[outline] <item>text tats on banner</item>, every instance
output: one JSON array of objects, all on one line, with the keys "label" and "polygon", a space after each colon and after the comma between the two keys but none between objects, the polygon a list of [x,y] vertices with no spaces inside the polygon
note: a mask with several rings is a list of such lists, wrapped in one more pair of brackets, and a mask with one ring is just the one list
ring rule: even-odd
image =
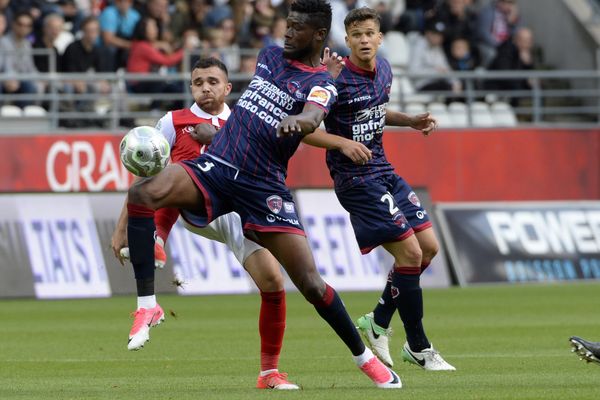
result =
[{"label": "text tats on banner", "polygon": [[19,217],[23,224],[29,257],[33,274],[35,293],[38,298],[101,297],[111,296],[111,292],[103,258],[99,245],[99,240],[93,215],[88,201],[84,196],[48,194],[44,195],[20,195],[17,204]]}]

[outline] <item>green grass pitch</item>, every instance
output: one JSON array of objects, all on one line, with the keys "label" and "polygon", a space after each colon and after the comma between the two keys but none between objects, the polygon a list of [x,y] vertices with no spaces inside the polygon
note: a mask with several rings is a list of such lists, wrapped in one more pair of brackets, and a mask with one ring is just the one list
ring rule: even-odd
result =
[{"label": "green grass pitch", "polygon": [[[574,334],[600,341],[600,284],[567,284],[542,286],[496,286],[424,291],[426,308],[425,325],[430,339],[448,361],[457,367],[457,372],[429,372],[399,361],[404,337],[399,318],[394,319],[393,355],[404,386],[401,390],[387,391],[375,388],[355,367],[346,349],[310,306],[296,293],[288,294],[288,322],[280,368],[304,389],[296,392],[261,391],[253,388],[259,367],[257,319],[260,300],[258,295],[189,297],[161,296],[160,301],[167,314],[173,309],[178,318],[168,315],[164,324],[151,331],[151,340],[141,352],[126,351],[126,338],[132,320],[127,317],[135,302],[134,296],[94,300],[45,301],[25,300],[0,300],[0,399],[264,399],[451,399],[600,399],[600,366],[583,363],[570,353],[568,337]],[[372,309],[378,297],[378,293],[341,293],[353,319]]]}]

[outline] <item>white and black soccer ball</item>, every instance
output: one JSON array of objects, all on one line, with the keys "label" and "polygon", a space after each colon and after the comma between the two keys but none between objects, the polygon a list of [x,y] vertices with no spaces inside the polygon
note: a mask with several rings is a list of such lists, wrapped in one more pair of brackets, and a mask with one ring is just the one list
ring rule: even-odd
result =
[{"label": "white and black soccer ball", "polygon": [[147,177],[155,175],[165,168],[168,163],[170,152],[170,145],[160,131],[153,127],[147,126],[140,126],[132,129],[122,138],[120,145],[120,157],[123,164],[132,174],[142,177]]}]

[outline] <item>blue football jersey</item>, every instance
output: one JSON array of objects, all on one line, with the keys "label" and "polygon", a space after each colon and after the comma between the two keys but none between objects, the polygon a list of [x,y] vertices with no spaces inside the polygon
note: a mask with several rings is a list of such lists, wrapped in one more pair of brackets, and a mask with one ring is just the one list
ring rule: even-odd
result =
[{"label": "blue football jersey", "polygon": [[338,91],[338,100],[333,106],[325,121],[327,133],[335,134],[362,143],[372,151],[373,158],[365,165],[357,165],[337,150],[328,150],[326,158],[336,189],[343,189],[376,177],[388,174],[393,172],[393,166],[388,162],[383,149],[382,137],[385,124],[386,106],[389,101],[389,96],[392,80],[392,73],[390,65],[384,58],[377,57],[375,71],[368,71],[360,68],[352,63],[347,57],[345,61],[346,66],[336,80],[335,84]]},{"label": "blue football jersey", "polygon": [[289,115],[299,114],[306,103],[312,103],[320,107],[327,113],[336,100],[337,94],[333,79],[324,66],[312,68],[296,61],[286,60],[283,55],[283,48],[271,46],[264,49],[259,53],[255,74],[247,88],[233,108],[230,116],[223,128],[216,135],[207,152],[228,162],[245,172],[268,180],[285,181],[288,161],[296,150],[303,136],[277,137],[277,128],[282,119]]}]

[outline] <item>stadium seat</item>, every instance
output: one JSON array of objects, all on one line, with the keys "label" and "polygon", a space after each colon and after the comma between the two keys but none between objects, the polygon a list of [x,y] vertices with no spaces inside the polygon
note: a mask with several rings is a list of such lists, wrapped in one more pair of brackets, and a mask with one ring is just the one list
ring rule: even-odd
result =
[{"label": "stadium seat", "polygon": [[21,108],[14,105],[3,105],[0,109],[0,116],[5,117],[21,117],[23,114]]},{"label": "stadium seat", "polygon": [[45,117],[47,114],[46,110],[43,107],[35,105],[27,105],[23,110],[23,116],[30,117]]},{"label": "stadium seat", "polygon": [[467,109],[466,104],[461,102],[453,102],[448,105],[447,111],[449,115],[453,122],[453,127],[465,127],[469,126],[468,120]]},{"label": "stadium seat", "polygon": [[495,126],[499,126],[512,127],[516,126],[518,123],[516,116],[513,110],[509,103],[503,102],[494,102],[490,107],[491,114],[494,120]]},{"label": "stadium seat", "polygon": [[455,122],[450,116],[448,112],[445,104],[440,102],[433,102],[428,105],[427,109],[433,117],[437,119],[439,128],[450,128],[455,127]]},{"label": "stadium seat", "polygon": [[490,127],[495,126],[495,123],[490,112],[488,104],[484,102],[475,102],[471,104],[472,125],[478,127]]},{"label": "stadium seat", "polygon": [[424,104],[422,103],[407,103],[405,107],[405,113],[413,115],[416,114],[420,114],[426,112],[426,108]]},{"label": "stadium seat", "polygon": [[409,43],[403,33],[395,31],[390,31],[385,34],[383,42],[383,47],[388,60],[392,66],[405,68],[407,66],[410,55]]}]

